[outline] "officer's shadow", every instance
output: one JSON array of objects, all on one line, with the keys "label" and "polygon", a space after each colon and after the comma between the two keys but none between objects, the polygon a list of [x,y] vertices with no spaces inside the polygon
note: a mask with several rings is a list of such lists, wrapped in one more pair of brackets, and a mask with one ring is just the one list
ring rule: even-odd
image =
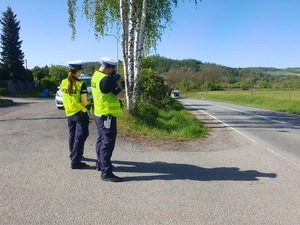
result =
[{"label": "officer's shadow", "polygon": [[[265,177],[274,178],[278,175],[274,173],[265,173],[254,170],[248,170],[242,171],[238,168],[234,167],[225,167],[209,168],[199,167],[194,165],[184,164],[171,163],[159,162],[153,162],[149,163],[145,162],[119,161],[112,161],[114,166],[113,171],[118,173],[122,177],[124,181],[139,181],[162,180],[184,180],[207,181],[255,181],[259,180],[259,177]],[[132,173],[132,176],[122,176],[121,173]]]}]

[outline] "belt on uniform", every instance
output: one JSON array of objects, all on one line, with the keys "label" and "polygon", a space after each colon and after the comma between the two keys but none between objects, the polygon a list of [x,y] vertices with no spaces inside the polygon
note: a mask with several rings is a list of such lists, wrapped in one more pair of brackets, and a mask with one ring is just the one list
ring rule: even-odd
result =
[{"label": "belt on uniform", "polygon": [[113,118],[115,116],[109,115],[101,115],[100,118],[104,120],[105,120],[109,117]]}]

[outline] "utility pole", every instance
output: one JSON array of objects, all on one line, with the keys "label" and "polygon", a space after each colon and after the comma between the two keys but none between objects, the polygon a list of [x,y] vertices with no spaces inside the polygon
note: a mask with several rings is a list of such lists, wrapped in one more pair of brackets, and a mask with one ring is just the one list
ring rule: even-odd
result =
[{"label": "utility pole", "polygon": [[112,34],[105,34],[106,36],[110,36],[115,37],[117,44],[116,50],[117,64],[117,70],[119,70],[119,49],[118,51],[119,40],[117,36]]}]

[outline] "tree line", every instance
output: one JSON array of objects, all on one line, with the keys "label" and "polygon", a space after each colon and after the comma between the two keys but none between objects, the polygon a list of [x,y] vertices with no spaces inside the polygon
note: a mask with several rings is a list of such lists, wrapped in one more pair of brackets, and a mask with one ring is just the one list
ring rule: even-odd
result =
[{"label": "tree line", "polygon": [[[198,60],[192,59],[177,60],[171,59],[157,55],[153,55],[152,58],[156,65],[157,72],[165,79],[166,84],[174,89],[178,89],[182,91],[197,90],[217,90],[231,88],[245,89],[256,88],[291,88],[295,89],[300,88],[300,76],[294,75],[286,75],[284,71],[289,72],[299,73],[299,68],[289,68],[284,70],[280,70],[275,68],[254,67],[244,68],[233,68],[215,64],[213,63],[205,63]],[[281,75],[272,75],[273,71],[283,71]]]}]

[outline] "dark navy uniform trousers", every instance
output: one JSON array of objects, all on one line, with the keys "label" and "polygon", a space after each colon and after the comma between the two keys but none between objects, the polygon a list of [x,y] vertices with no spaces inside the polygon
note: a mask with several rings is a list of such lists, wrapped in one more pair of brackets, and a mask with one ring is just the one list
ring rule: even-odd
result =
[{"label": "dark navy uniform trousers", "polygon": [[69,130],[69,145],[71,164],[76,164],[80,163],[84,152],[84,145],[86,140],[89,135],[89,128],[88,130],[89,124],[89,118],[87,113],[83,113],[81,111],[67,118]]},{"label": "dark navy uniform trousers", "polygon": [[117,133],[117,126],[116,117],[111,116],[111,119],[110,128],[106,128],[104,124],[104,123],[107,119],[107,116],[103,116],[99,117],[94,115],[94,119],[97,126],[98,132],[98,137],[96,145],[97,163],[100,166],[102,175],[104,176],[108,174],[112,173],[112,168],[111,159],[112,155],[115,145]]}]

